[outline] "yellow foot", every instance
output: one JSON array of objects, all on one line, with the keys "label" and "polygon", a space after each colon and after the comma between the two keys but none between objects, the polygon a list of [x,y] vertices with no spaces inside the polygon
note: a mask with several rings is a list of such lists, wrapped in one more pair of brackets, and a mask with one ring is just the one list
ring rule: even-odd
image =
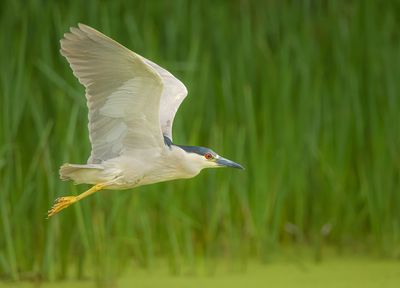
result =
[{"label": "yellow foot", "polygon": [[58,213],[62,210],[66,208],[77,201],[77,197],[75,196],[67,196],[65,197],[60,197],[55,200],[55,202],[52,207],[48,212],[47,218],[49,218],[54,215]]}]

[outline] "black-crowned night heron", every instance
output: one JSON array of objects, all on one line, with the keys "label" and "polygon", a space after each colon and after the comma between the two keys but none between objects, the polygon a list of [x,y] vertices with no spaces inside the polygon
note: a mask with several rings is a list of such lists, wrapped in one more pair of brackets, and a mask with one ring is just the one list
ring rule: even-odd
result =
[{"label": "black-crowned night heron", "polygon": [[179,106],[187,95],[187,88],[168,71],[147,59],[133,52],[96,30],[80,23],[78,28],[72,27],[61,41],[61,53],[68,61],[75,75],[86,88],[86,96],[89,113],[89,135],[92,148],[91,154],[86,164],[63,164],[60,169],[61,180],[72,180],[76,183],[95,184],[92,188],[77,196],[59,197],[48,213],[48,217],[52,216],[74,203],[102,189],[126,189],[168,180],[195,177],[203,168],[230,167],[244,169],[241,165],[220,156],[210,149],[204,147],[176,145],[172,141],[172,124]]}]

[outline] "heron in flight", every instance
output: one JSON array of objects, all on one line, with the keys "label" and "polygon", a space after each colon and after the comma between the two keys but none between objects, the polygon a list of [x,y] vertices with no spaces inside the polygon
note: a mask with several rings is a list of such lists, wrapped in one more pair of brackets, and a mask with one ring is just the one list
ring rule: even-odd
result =
[{"label": "heron in flight", "polygon": [[76,202],[102,189],[122,190],[169,180],[194,177],[204,168],[229,167],[244,169],[241,165],[220,156],[212,150],[204,147],[173,144],[172,127],[174,117],[181,103],[187,95],[187,90],[183,83],[166,70],[149,60],[135,53],[91,27],[78,23],[78,28],[72,27],[61,41],[61,54],[67,59],[74,74],[85,88],[89,116],[89,136],[92,149],[87,164],[63,164],[60,169],[60,179],[65,180],[72,180],[77,184],[85,183],[94,185],[88,190],[76,196],[59,197],[48,212],[49,218]]}]

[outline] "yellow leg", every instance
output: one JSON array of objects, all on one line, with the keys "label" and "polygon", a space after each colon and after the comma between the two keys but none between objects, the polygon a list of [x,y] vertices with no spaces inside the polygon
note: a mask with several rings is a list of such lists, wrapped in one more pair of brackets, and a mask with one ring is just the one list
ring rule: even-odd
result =
[{"label": "yellow leg", "polygon": [[88,190],[82,193],[77,196],[72,196],[60,197],[55,200],[55,202],[52,207],[48,212],[47,218],[49,218],[60,212],[62,210],[68,207],[72,204],[96,192],[102,189],[107,186],[105,183],[100,183],[95,185]]}]

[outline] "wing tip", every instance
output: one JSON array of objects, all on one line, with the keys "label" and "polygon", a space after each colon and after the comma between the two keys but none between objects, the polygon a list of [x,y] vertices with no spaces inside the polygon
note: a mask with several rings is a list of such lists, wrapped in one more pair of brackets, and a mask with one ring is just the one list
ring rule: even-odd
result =
[{"label": "wing tip", "polygon": [[95,29],[87,25],[80,22],[77,25],[80,30],[84,32],[87,32],[95,30]]}]

